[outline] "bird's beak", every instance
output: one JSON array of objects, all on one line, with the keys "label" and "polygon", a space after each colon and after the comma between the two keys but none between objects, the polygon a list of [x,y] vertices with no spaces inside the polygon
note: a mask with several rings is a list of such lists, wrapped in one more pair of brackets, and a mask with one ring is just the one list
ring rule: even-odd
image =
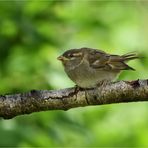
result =
[{"label": "bird's beak", "polygon": [[59,56],[58,58],[57,56],[57,59],[63,62],[63,61],[67,61],[69,59],[63,56]]}]

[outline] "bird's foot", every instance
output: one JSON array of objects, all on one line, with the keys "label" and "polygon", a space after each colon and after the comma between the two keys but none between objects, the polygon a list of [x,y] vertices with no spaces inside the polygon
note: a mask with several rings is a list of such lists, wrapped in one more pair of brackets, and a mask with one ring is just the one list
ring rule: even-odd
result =
[{"label": "bird's foot", "polygon": [[77,85],[75,85],[75,88],[74,93],[78,93],[80,91],[85,90]]}]

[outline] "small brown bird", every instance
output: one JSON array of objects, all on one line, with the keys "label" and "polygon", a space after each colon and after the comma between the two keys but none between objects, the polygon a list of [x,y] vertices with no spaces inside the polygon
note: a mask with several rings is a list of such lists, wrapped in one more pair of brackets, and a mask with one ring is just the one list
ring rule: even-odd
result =
[{"label": "small brown bird", "polygon": [[82,88],[91,88],[96,86],[104,81],[113,81],[122,70],[134,70],[134,69],[126,64],[129,60],[137,59],[138,57],[135,53],[131,53],[122,55],[115,55],[109,54],[101,50],[88,48],[84,47],[85,48],[76,49],[72,49],[65,52],[60,56],[58,58],[62,63],[64,67],[65,71],[71,80],[78,86]]}]

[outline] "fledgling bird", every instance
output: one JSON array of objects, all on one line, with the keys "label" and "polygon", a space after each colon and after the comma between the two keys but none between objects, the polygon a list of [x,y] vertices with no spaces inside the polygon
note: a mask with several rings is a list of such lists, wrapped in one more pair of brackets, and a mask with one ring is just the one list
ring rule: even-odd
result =
[{"label": "fledgling bird", "polygon": [[60,56],[58,58],[62,63],[64,67],[65,71],[71,80],[78,86],[82,88],[91,88],[95,87],[101,82],[109,81],[113,81],[122,70],[134,70],[134,69],[126,64],[129,60],[137,59],[138,57],[135,53],[131,53],[122,55],[115,55],[109,54],[101,50],[83,47],[84,48],[76,49],[72,49],[65,52]]}]

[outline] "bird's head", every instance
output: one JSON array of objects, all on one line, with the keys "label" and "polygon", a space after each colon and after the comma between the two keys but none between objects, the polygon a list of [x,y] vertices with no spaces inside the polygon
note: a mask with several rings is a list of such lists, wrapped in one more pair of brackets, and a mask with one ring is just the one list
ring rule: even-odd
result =
[{"label": "bird's head", "polygon": [[65,68],[66,67],[69,66],[67,67],[71,68],[78,65],[78,63],[79,65],[82,59],[84,54],[82,50],[80,49],[72,49],[70,50],[69,50],[65,52],[60,56],[57,58],[57,59],[61,61]]}]

